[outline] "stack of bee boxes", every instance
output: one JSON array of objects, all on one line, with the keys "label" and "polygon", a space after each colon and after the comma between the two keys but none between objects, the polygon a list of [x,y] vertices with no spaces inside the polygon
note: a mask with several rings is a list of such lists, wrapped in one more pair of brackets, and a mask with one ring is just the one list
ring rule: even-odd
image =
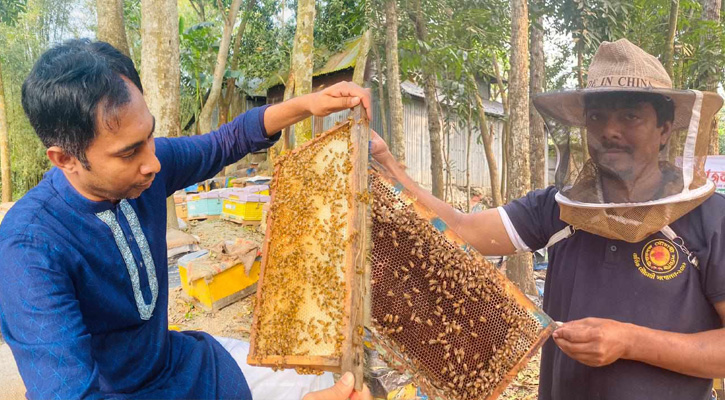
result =
[{"label": "stack of bee boxes", "polygon": [[178,191],[173,195],[176,212],[177,217],[185,221],[188,219],[188,207],[186,201],[187,196],[184,191]]},{"label": "stack of bee boxes", "polygon": [[222,203],[224,194],[230,189],[219,189],[211,191],[188,195],[186,199],[187,203],[188,219],[191,220],[212,218],[221,216],[222,210]]},{"label": "stack of bee boxes", "polygon": [[259,224],[262,218],[264,205],[270,201],[269,192],[269,187],[266,185],[256,185],[238,189],[230,189],[223,194],[221,218],[227,220],[244,224]]}]

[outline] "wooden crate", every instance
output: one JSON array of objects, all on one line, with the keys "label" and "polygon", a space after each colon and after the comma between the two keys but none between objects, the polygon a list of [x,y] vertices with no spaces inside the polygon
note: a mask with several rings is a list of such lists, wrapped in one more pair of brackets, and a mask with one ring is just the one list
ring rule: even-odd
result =
[{"label": "wooden crate", "polygon": [[364,316],[363,295],[365,289],[366,251],[369,237],[368,212],[369,206],[367,185],[369,127],[362,107],[357,107],[352,118],[302,146],[281,157],[275,166],[270,210],[267,219],[267,234],[263,249],[262,268],[253,323],[248,363],[252,365],[338,372],[353,371],[357,388],[362,388],[362,340]]}]

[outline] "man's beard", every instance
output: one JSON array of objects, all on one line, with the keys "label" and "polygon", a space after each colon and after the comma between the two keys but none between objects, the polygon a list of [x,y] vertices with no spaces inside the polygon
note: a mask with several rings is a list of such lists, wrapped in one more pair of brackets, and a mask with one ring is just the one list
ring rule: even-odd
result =
[{"label": "man's beard", "polygon": [[[139,197],[147,188],[143,186],[139,186],[135,185],[129,187],[123,191],[119,191],[106,188],[93,182],[88,186],[95,195],[113,202],[119,201],[123,199],[134,199]],[[150,179],[153,181],[154,178]]]},{"label": "man's beard", "polygon": [[590,145],[590,152],[601,174],[611,179],[626,181],[633,178],[635,174],[635,169],[630,164],[630,167],[626,169],[617,169],[617,165],[610,165],[603,160],[606,156],[608,151],[618,150],[632,158],[633,151],[632,147],[619,145],[606,141]]}]

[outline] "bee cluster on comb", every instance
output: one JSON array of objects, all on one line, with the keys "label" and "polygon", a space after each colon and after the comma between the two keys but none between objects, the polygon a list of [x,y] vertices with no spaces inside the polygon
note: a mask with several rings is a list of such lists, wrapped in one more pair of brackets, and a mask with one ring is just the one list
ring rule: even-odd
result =
[{"label": "bee cluster on comb", "polygon": [[249,364],[278,368],[296,368],[298,372],[313,373],[359,369],[357,383],[362,384],[362,295],[367,239],[366,223],[369,204],[367,197],[367,149],[368,133],[362,120],[352,118],[278,159],[272,184],[272,195],[252,329]]},{"label": "bee cluster on comb", "polygon": [[552,321],[490,264],[463,247],[464,243],[438,218],[408,195],[404,188],[385,176],[383,172],[370,174],[370,183],[374,201],[372,209],[371,298],[372,333],[376,347],[388,364],[413,376],[413,380],[432,398],[459,399],[492,399],[497,397],[519,370],[554,329]]},{"label": "bee cluster on comb", "polygon": [[380,168],[368,170],[368,128],[359,106],[354,117],[279,159],[275,169],[272,196],[248,360],[249,364],[279,368],[294,368],[303,373],[354,371],[357,390],[362,388],[362,350],[363,324],[369,328],[377,352],[390,366],[413,377],[413,381],[433,399],[480,400],[496,398],[553,331],[555,324],[504,276],[470,248],[436,216]]}]

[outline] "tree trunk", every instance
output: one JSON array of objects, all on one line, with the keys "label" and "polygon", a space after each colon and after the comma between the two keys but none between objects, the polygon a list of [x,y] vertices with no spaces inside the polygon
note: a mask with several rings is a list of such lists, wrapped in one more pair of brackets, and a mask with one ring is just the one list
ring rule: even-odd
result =
[{"label": "tree trunk", "polygon": [[[267,157],[270,167],[273,169],[277,157],[282,153],[290,149],[291,140],[290,135],[291,127],[287,127],[282,130],[282,138],[270,148],[268,150]],[[293,97],[294,89],[294,75],[290,73],[287,80],[283,97],[283,101],[286,101]]]},{"label": "tree trunk", "polygon": [[386,28],[386,52],[387,80],[391,121],[392,153],[399,162],[405,163],[405,138],[403,128],[403,111],[398,55],[398,30],[397,9],[396,0],[385,0]]},{"label": "tree trunk", "polygon": [[195,2],[195,0],[188,0],[191,5],[193,9],[197,14],[201,20],[202,22],[206,22],[206,18],[204,6],[204,1],[206,0],[199,0],[198,5]]},{"label": "tree trunk", "polygon": [[[180,62],[178,13],[176,0],[142,0],[141,6],[142,10],[141,33],[142,43],[141,72],[142,84],[145,90],[144,96],[150,112],[156,119],[156,136],[163,137],[174,137],[180,135]],[[174,228],[178,228],[178,224],[173,197],[168,197],[167,202],[167,225]]]},{"label": "tree trunk", "polygon": [[366,30],[361,39],[359,52],[354,69],[352,81],[360,86],[363,86],[365,82],[365,76],[369,52],[371,47],[372,35],[370,29]]},{"label": "tree trunk", "polygon": [[[316,13],[314,0],[298,0],[297,7],[297,23],[292,54],[290,71],[294,76],[294,93],[295,97],[307,94],[312,92],[313,58],[314,43],[313,42],[313,34],[315,14]],[[294,125],[294,148],[312,139],[312,117],[299,122]]]},{"label": "tree trunk", "polygon": [[486,155],[486,160],[488,165],[491,189],[491,193],[494,207],[498,207],[503,205],[503,201],[499,184],[499,175],[496,157],[493,150],[493,131],[489,132],[489,126],[486,118],[484,104],[479,92],[478,93],[477,84],[473,75],[469,75],[469,80],[476,90],[474,90],[474,95],[478,112],[479,122],[479,126],[484,146],[484,151]]},{"label": "tree trunk", "polygon": [[[212,113],[218,104],[221,93],[221,88],[227,61],[233,28],[241,5],[241,0],[233,0],[228,13],[224,18],[224,26],[213,75],[212,87],[209,96],[204,105],[199,118],[199,125],[202,133],[211,132],[214,128],[212,125]],[[222,14],[225,12],[220,10]]]},{"label": "tree trunk", "polygon": [[501,97],[502,103],[504,110],[504,114],[508,115],[510,110],[509,107],[508,95],[507,94],[505,88],[503,84],[504,79],[499,66],[498,60],[495,54],[492,57],[492,63],[494,67],[494,70],[497,82],[497,85],[499,89],[499,93]]},{"label": "tree trunk", "polygon": [[392,142],[388,134],[387,121],[387,109],[385,106],[385,93],[383,79],[382,64],[377,44],[373,43],[372,49],[375,56],[375,69],[378,80],[377,84],[379,105],[381,122],[382,130],[381,134],[383,139],[389,144]]},{"label": "tree trunk", "polygon": [[98,40],[107,42],[130,58],[130,53],[124,24],[123,5],[123,0],[96,0],[97,15],[98,31],[97,36]]},{"label": "tree trunk", "polygon": [[[546,139],[545,124],[543,119],[534,106],[532,101],[529,102],[530,130],[530,139],[531,161],[530,168],[532,189],[540,189],[545,187],[546,167]],[[537,24],[532,24],[531,29],[531,46],[530,51],[531,57],[530,78],[530,89],[531,99],[536,95],[543,92],[545,76],[545,61],[543,45],[544,41],[544,33],[542,28],[543,24],[543,18],[538,16]],[[541,6],[542,0],[535,0],[533,4],[537,6]]]},{"label": "tree trunk", "polygon": [[503,78],[501,73],[496,55],[492,55],[492,61],[500,94],[504,111],[503,129],[502,134],[503,138],[502,143],[502,175],[500,185],[500,193],[506,198],[507,188],[508,162],[508,140],[510,129],[509,123],[510,119],[508,96],[507,95],[503,83]]},{"label": "tree trunk", "polygon": [[5,99],[2,72],[2,66],[0,63],[0,177],[1,175],[0,181],[2,188],[2,193],[0,199],[1,202],[8,202],[12,201],[11,166],[9,143],[9,135],[7,119]]},{"label": "tree trunk", "polygon": [[[577,71],[578,85],[580,89],[583,89],[585,85],[584,83],[583,70],[583,42],[581,39],[577,44]],[[587,161],[589,157],[588,150],[588,140],[585,127],[579,129],[580,134],[582,149],[582,165]]]},{"label": "tree trunk", "polygon": [[450,147],[451,131],[450,122],[446,121],[444,132],[446,141],[445,144],[444,160],[445,164],[445,175],[444,198],[444,202],[453,201],[452,189],[451,184],[452,169],[450,151],[451,145]]},{"label": "tree trunk", "polygon": [[[256,0],[248,0],[245,11],[242,17],[242,21],[235,36],[234,41],[233,52],[231,57],[230,68],[232,72],[238,69],[239,63],[242,39],[250,15],[256,3]],[[219,119],[220,125],[228,122],[235,117],[234,113],[231,113],[232,117],[230,119],[230,106],[236,90],[236,78],[231,77],[226,80],[226,85],[227,89],[224,95],[219,102]]]},{"label": "tree trunk", "polygon": [[[282,138],[283,152],[294,148],[294,139],[291,133],[291,127],[289,126],[284,128]],[[293,97],[295,91],[295,87],[296,83],[294,74],[290,74],[288,78],[287,82],[283,96],[283,101],[287,101]]]},{"label": "tree trunk", "polygon": [[[720,13],[722,4],[721,0],[703,0],[703,6],[702,19],[708,21],[715,21],[720,22]],[[713,120],[711,128],[710,142],[708,154],[711,155],[719,155],[719,150],[718,123],[717,118]],[[716,91],[718,84],[718,73],[708,70],[704,75],[705,90],[710,91]],[[719,70],[722,67],[718,67]]]},{"label": "tree trunk", "polygon": [[437,80],[435,70],[435,66],[427,62],[427,50],[423,45],[427,39],[427,29],[421,5],[420,0],[416,0],[408,14],[415,27],[416,38],[421,45],[419,48],[423,60],[422,71],[423,86],[427,110],[431,159],[432,194],[440,199],[444,198],[442,150],[441,143],[441,135],[440,112],[437,99]]},{"label": "tree trunk", "polygon": [[674,80],[674,47],[679,8],[679,0],[671,0],[668,27],[668,33],[666,41],[664,56],[664,67],[670,78]]},{"label": "tree trunk", "polygon": [[470,176],[471,162],[470,160],[472,143],[471,143],[473,135],[472,118],[472,110],[469,102],[469,105],[467,119],[467,130],[466,153],[466,198],[467,212],[470,213],[471,209],[471,187]]},{"label": "tree trunk", "polygon": [[429,136],[431,156],[431,164],[432,194],[438,198],[443,198],[443,172],[442,149],[441,137],[440,110],[436,98],[437,79],[434,73],[424,73],[424,91],[428,115]]},{"label": "tree trunk", "polygon": [[[508,201],[522,197],[530,191],[529,147],[529,91],[528,32],[529,28],[527,0],[511,0],[511,21],[512,25],[509,85],[510,112],[509,153],[509,171],[507,178]],[[537,290],[534,283],[532,259],[531,254],[527,253],[509,258],[507,265],[507,276],[524,292],[528,294],[537,295]]]}]

